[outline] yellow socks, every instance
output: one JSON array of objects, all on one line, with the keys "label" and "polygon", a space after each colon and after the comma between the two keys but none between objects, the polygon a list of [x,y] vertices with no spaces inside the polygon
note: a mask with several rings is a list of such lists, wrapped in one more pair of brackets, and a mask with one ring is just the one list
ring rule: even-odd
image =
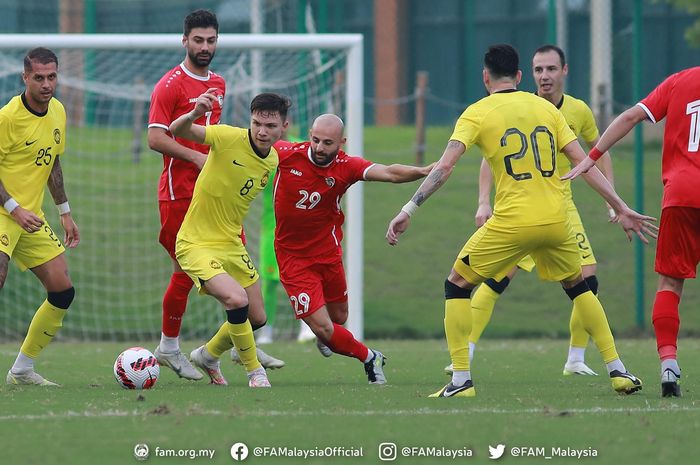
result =
[{"label": "yellow socks", "polygon": [[241,360],[247,372],[250,372],[261,367],[261,365],[257,358],[255,341],[252,328],[248,319],[242,323],[227,323],[230,339],[235,346]]},{"label": "yellow socks", "polygon": [[573,300],[574,306],[573,312],[577,312],[583,327],[591,336],[594,342],[598,348],[606,364],[618,358],[613,337],[603,308],[596,296],[592,292],[588,291],[579,295]]},{"label": "yellow socks", "polygon": [[225,352],[233,347],[233,343],[229,331],[229,324],[226,320],[220,327],[216,334],[206,343],[205,348],[210,354],[218,359]]},{"label": "yellow socks", "polygon": [[580,311],[574,303],[574,305],[571,313],[570,322],[570,332],[571,334],[570,343],[571,347],[586,348],[589,340],[589,335],[586,331],[580,315]]},{"label": "yellow socks", "polygon": [[62,326],[62,321],[68,309],[62,309],[52,305],[46,299],[37,310],[30,324],[27,335],[21,347],[20,351],[27,356],[31,358],[36,358],[39,354],[51,341],[58,331]]},{"label": "yellow socks", "polygon": [[471,301],[467,298],[450,298],[445,301],[445,317],[444,321],[445,331],[448,347],[453,365],[454,371],[465,371],[470,369],[469,362],[469,356],[468,341],[472,328],[472,320]]},{"label": "yellow socks", "polygon": [[483,282],[474,293],[471,302],[472,327],[469,337],[469,342],[476,344],[490,320],[496,302],[501,295]]}]

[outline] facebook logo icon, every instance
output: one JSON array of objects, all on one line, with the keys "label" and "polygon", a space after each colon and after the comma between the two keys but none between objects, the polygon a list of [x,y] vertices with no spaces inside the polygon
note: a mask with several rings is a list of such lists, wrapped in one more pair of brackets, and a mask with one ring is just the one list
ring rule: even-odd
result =
[{"label": "facebook logo icon", "polygon": [[243,461],[249,456],[249,451],[247,445],[243,443],[239,442],[234,444],[233,445],[230,450],[231,456],[235,461]]}]

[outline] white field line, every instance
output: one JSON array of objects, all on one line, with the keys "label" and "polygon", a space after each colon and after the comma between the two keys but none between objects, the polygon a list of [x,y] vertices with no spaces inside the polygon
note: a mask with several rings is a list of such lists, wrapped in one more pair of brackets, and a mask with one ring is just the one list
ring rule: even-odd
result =
[{"label": "white field line", "polygon": [[[297,417],[322,416],[390,416],[441,415],[488,414],[518,415],[525,414],[541,414],[552,416],[572,414],[595,415],[613,413],[644,413],[667,412],[700,412],[700,407],[688,406],[680,406],[673,404],[666,407],[655,407],[611,408],[597,407],[581,409],[547,409],[543,408],[513,409],[468,408],[462,409],[438,409],[424,408],[409,410],[375,410],[353,411],[336,410],[320,411],[271,411],[249,412],[229,412],[218,410],[202,410],[198,409],[173,412],[162,416],[174,415],[199,416],[225,416],[234,415],[238,417]],[[94,418],[159,416],[159,414],[143,410],[111,410],[101,411],[90,410],[81,412],[71,411],[56,413],[0,415],[0,421],[33,420],[49,420],[54,419],[61,420],[69,418]]]}]

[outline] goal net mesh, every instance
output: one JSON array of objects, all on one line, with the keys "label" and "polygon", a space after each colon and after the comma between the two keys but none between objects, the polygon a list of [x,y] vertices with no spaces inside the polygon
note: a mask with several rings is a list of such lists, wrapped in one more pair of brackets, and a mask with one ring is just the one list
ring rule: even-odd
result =
[{"label": "goal net mesh", "polygon": [[[174,35],[173,50],[119,49],[54,50],[59,58],[59,83],[57,97],[66,107],[68,118],[66,153],[61,157],[67,191],[75,219],[81,231],[81,244],[66,254],[77,297],[67,315],[60,337],[65,339],[99,340],[153,339],[160,334],[162,297],[172,271],[170,259],[158,242],[159,222],[157,187],[163,164],[161,155],[149,150],[146,139],[150,92],[162,75],[183,60],[184,50]],[[318,49],[288,50],[225,49],[220,46],[210,68],[225,78],[227,86],[221,123],[245,127],[249,125],[249,103],[256,93],[266,91],[282,93],[290,97],[293,103],[290,113],[290,137],[303,137],[310,120],[319,113],[332,112],[344,117],[347,51]],[[23,273],[11,263],[8,279],[0,295],[0,339],[15,340],[23,337],[36,309],[46,297],[46,293],[30,271]],[[183,322],[181,338],[208,338],[225,316],[214,299],[197,296],[193,290]],[[0,50],[0,99],[3,103],[24,90],[21,78],[23,56],[30,47],[22,46],[19,35],[16,49]],[[260,219],[264,206],[260,195],[255,202],[245,224],[249,251],[259,270]],[[278,285],[277,302],[265,304],[277,308],[276,335],[290,337],[296,328],[285,292]],[[49,224],[62,237],[63,233],[52,197],[46,192],[44,208]]]}]

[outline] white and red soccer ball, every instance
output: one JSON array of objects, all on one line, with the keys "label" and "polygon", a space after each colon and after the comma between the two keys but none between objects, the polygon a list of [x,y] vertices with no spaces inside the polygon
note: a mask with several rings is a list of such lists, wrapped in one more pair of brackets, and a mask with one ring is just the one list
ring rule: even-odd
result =
[{"label": "white and red soccer ball", "polygon": [[159,376],[160,368],[156,358],[149,350],[141,347],[132,347],[122,352],[117,358],[114,365],[114,374],[117,381],[124,389],[149,389],[154,386]]}]

